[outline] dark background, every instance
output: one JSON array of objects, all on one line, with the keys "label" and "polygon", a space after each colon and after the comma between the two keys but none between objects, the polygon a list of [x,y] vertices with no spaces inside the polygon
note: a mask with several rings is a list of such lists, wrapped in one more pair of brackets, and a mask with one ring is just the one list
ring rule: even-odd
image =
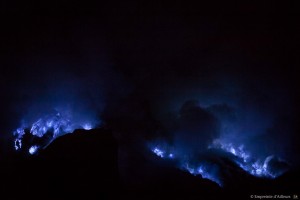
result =
[{"label": "dark background", "polygon": [[[157,2],[141,3],[115,2],[81,3],[70,3],[65,1],[21,2],[1,1],[0,73],[1,111],[0,115],[1,153],[4,157],[8,155],[12,144],[12,130],[18,127],[22,118],[35,110],[63,101],[71,101],[80,106],[84,113],[95,112],[99,120],[103,121],[115,134],[118,139],[121,151],[121,160],[139,148],[140,138],[147,140],[161,136],[172,117],[187,100],[198,100],[203,107],[215,104],[224,104],[234,107],[241,118],[240,128],[244,130],[243,139],[251,135],[251,140],[242,140],[256,145],[253,149],[263,153],[273,152],[286,157],[295,165],[299,164],[298,136],[299,132],[299,82],[297,66],[299,65],[299,36],[298,7],[291,2],[284,4],[216,3],[195,5],[177,1],[167,4]],[[124,161],[124,166],[135,166]],[[127,143],[137,147],[128,148]],[[136,157],[133,162],[138,162]]]}]

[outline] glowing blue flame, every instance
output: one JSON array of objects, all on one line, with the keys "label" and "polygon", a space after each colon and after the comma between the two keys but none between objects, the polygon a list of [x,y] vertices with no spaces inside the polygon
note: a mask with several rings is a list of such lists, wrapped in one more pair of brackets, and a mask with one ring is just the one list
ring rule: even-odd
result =
[{"label": "glowing blue flame", "polygon": [[218,139],[214,140],[212,145],[209,146],[209,148],[214,148],[221,149],[227,152],[229,152],[234,155],[238,157],[243,159],[244,162],[248,162],[250,158],[251,157],[249,153],[245,151],[244,145],[240,145],[236,148],[232,143],[227,143]]},{"label": "glowing blue flame", "polygon": [[93,127],[90,123],[86,123],[81,127],[86,130],[91,130]]},{"label": "glowing blue flame", "polygon": [[[196,176],[200,176],[199,175],[203,178],[208,179],[215,182],[220,186],[222,186],[222,183],[215,174],[215,167],[212,165],[204,162],[196,164],[191,164],[192,162],[193,161],[185,156],[178,156],[176,153],[176,157],[174,153],[167,150],[166,149],[171,149],[170,147],[165,149],[160,147],[156,146],[150,150],[160,158],[169,159],[179,159],[179,163],[183,163],[178,165],[177,167],[185,171],[187,171],[191,174]],[[164,145],[162,146],[167,146],[165,145]]]},{"label": "glowing blue flame", "polygon": [[22,143],[21,139],[16,139],[14,142],[14,146],[16,150],[23,148],[22,147]]},{"label": "glowing blue flame", "polygon": [[[60,113],[62,112],[58,112],[46,115],[38,119],[30,125],[30,124],[23,125],[19,128],[14,131],[13,133],[15,137],[14,146],[16,150],[22,149],[22,140],[25,134],[27,129],[27,132],[33,136],[40,138],[44,137],[47,133],[51,135],[49,142],[53,141],[57,137],[64,134],[68,133],[72,133],[75,129],[82,128],[86,130],[91,130],[94,126],[91,122],[86,122],[86,118],[83,123],[82,121],[77,119],[75,120],[73,116],[68,112]],[[38,146],[33,146],[28,150],[30,154],[34,154],[38,150]]]},{"label": "glowing blue flame", "polygon": [[47,131],[52,130],[55,138],[59,134],[68,132],[72,130],[72,126],[73,126],[68,118],[64,118],[60,113],[58,113],[54,116],[47,116],[43,118],[38,119],[35,123],[33,123],[31,128],[29,132],[36,136],[41,137],[47,133]]},{"label": "glowing blue flame", "polygon": [[[250,174],[254,176],[260,177],[271,178],[275,178],[287,171],[288,169],[286,166],[281,168],[272,167],[272,163],[282,164],[286,164],[286,162],[274,156],[269,156],[262,160],[254,158],[247,150],[246,152],[244,145],[238,145],[238,147],[231,143],[227,143],[219,139],[214,141],[211,145],[209,145],[208,149],[215,149],[220,150],[227,153],[232,155],[234,157],[228,157],[242,169]],[[184,153],[180,153],[179,149],[174,150],[175,149],[169,145],[169,146],[165,144],[161,145],[152,146],[151,151],[159,157],[165,159],[175,159],[179,162],[176,167],[188,172],[193,175],[200,176],[205,179],[208,179],[216,183],[221,187],[225,184],[222,175],[222,170],[227,170],[222,168],[222,166],[217,163],[213,163],[216,161],[211,161],[207,159],[199,157],[197,159],[197,155],[185,155]],[[169,148],[173,150],[172,152],[169,151]],[[174,152],[176,152],[176,156],[175,158]]]},{"label": "glowing blue flame", "polygon": [[158,156],[162,158],[163,158],[165,153],[161,150],[156,147],[156,148],[153,149],[153,152]]},{"label": "glowing blue flame", "polygon": [[185,163],[182,167],[183,170],[187,171],[191,174],[196,175],[194,176],[201,175],[202,178],[211,180],[212,181],[216,183],[221,187],[223,186],[223,184],[221,180],[216,176],[214,170],[215,170],[214,166],[210,166],[209,164],[203,162],[194,167],[194,166],[189,165],[189,163]]},{"label": "glowing blue flame", "polygon": [[[277,177],[286,171],[286,169],[277,171],[276,173],[270,171],[270,167],[269,164],[271,160],[275,158],[275,156],[269,156],[262,161],[258,159],[253,158],[250,153],[246,152],[244,148],[244,145],[240,145],[237,149],[232,143],[227,143],[221,140],[215,140],[213,144],[209,147],[219,148],[236,156],[242,159],[242,161],[236,160],[235,163],[244,170],[253,175],[258,177],[275,178]],[[281,162],[286,162],[282,160],[281,160]]]},{"label": "glowing blue flame", "polygon": [[156,146],[152,148],[151,151],[159,157],[164,158],[174,159],[175,158],[175,154],[172,152],[170,152],[170,151],[160,147]]},{"label": "glowing blue flame", "polygon": [[32,155],[36,153],[39,147],[36,145],[32,146],[29,148],[29,153]]}]

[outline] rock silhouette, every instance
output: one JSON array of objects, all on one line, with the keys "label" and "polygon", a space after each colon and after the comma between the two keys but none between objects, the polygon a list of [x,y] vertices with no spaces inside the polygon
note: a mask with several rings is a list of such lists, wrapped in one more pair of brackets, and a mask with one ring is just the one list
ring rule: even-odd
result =
[{"label": "rock silhouette", "polygon": [[110,192],[117,190],[118,185],[117,143],[110,131],[102,129],[94,129],[92,130],[76,130],[71,134],[67,134],[57,138],[48,147],[41,151],[36,155],[31,156],[29,155],[25,156],[24,154],[16,156],[12,159],[3,163],[1,171],[2,174],[0,184],[2,190],[1,194],[9,199],[67,199],[71,198],[88,199],[98,197],[111,197],[117,194]]},{"label": "rock silhouette", "polygon": [[247,174],[238,168],[228,157],[216,152],[212,152],[210,159],[217,160],[226,180],[226,185],[222,187],[207,179],[192,175],[175,167],[173,161],[161,159],[145,148],[131,153],[134,158],[130,162],[136,166],[133,170],[119,172],[123,166],[118,156],[119,146],[111,131],[106,129],[93,129],[91,130],[76,130],[71,134],[67,134],[57,138],[46,148],[33,155],[21,153],[13,155],[7,159],[2,159],[0,167],[0,195],[1,199],[116,199],[162,199],[166,197],[171,198],[200,199],[218,199],[224,197],[231,197],[231,199],[247,199],[253,194],[276,194],[297,195],[299,171],[295,169],[286,173],[274,180],[254,177]]}]

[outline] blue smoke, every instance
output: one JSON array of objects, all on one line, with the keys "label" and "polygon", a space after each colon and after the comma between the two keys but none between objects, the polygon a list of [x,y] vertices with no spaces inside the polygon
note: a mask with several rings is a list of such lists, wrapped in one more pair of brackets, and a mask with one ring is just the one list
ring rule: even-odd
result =
[{"label": "blue smoke", "polygon": [[[247,172],[255,176],[260,177],[271,178],[275,178],[281,175],[287,171],[289,166],[288,162],[283,159],[273,155],[270,155],[265,158],[261,159],[255,157],[251,155],[251,153],[246,150],[245,151],[245,147],[242,143],[241,145],[237,147],[235,146],[231,143],[227,143],[219,139],[214,141],[214,143],[208,148],[215,148],[220,149],[231,154],[237,158],[233,160],[237,165]],[[282,164],[286,166],[279,168],[275,169],[271,166],[275,164],[273,163]]]},{"label": "blue smoke", "polygon": [[[289,165],[286,161],[273,155],[267,157],[263,160],[261,160],[251,156],[252,155],[244,150],[242,145],[237,148],[231,144],[223,143],[214,143],[207,149],[213,149],[221,151],[228,154],[228,158],[244,171],[251,175],[262,178],[273,179],[279,176],[288,171]],[[227,166],[220,165],[220,163],[211,160],[206,158],[198,157],[194,155],[189,155],[185,154],[179,150],[170,146],[164,148],[159,145],[155,146],[150,147],[152,152],[157,156],[163,159],[175,160],[176,165],[174,166],[188,172],[193,175],[198,176],[205,179],[208,179],[216,183],[221,187],[225,185],[227,180],[224,180],[222,169],[225,171]],[[168,149],[174,149],[175,153]],[[209,154],[208,152],[204,152],[204,154]],[[282,165],[279,168],[278,165]]]},{"label": "blue smoke", "polygon": [[[216,105],[203,108],[195,101],[189,101],[183,105],[176,120],[172,122],[177,126],[170,135],[171,139],[167,138],[153,141],[150,143],[149,147],[153,153],[162,159],[170,159],[176,161],[174,166],[188,172],[193,175],[216,182],[221,187],[225,186],[229,180],[228,169],[242,170],[249,175],[261,178],[272,179],[276,178],[289,170],[291,165],[286,159],[269,150],[259,153],[254,147],[256,144],[252,141],[247,141],[253,136],[248,132],[243,134],[243,125],[246,121],[238,121],[233,109],[225,105]],[[264,129],[258,122],[257,127],[253,127],[252,131],[256,130],[260,131]],[[262,122],[265,126],[267,120]],[[227,163],[232,163],[230,167]],[[255,124],[255,119],[252,123]]]},{"label": "blue smoke", "polygon": [[[122,76],[113,69],[113,65],[104,47],[100,31],[99,34],[90,35],[83,37],[75,31],[72,36],[77,43],[72,43],[73,49],[76,55],[70,55],[60,52],[55,49],[47,51],[41,51],[27,56],[29,60],[19,63],[15,73],[20,75],[12,87],[13,95],[12,109],[11,116],[13,122],[8,129],[8,133],[13,133],[15,149],[32,154],[45,147],[56,138],[67,133],[71,133],[76,129],[84,129],[88,130],[103,125],[103,120],[102,113],[107,104],[111,100],[109,95],[113,92],[113,96],[117,98],[127,91],[127,85],[123,81]],[[69,44],[62,43],[62,48],[69,48]],[[32,148],[35,144],[39,148]],[[123,89],[119,90],[121,84]],[[89,34],[95,31],[88,31]]]}]

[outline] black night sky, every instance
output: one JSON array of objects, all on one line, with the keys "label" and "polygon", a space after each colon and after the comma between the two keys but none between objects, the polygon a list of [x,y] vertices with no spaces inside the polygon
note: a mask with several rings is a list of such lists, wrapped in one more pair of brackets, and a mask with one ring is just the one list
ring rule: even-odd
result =
[{"label": "black night sky", "polygon": [[[299,125],[299,74],[297,68],[299,64],[299,38],[300,32],[297,6],[292,4],[212,4],[193,5],[176,1],[166,5],[158,2],[140,3],[70,3],[66,1],[56,2],[27,2],[16,3],[5,1],[0,4],[1,21],[0,54],[0,90],[1,94],[0,131],[0,152],[1,174],[14,174],[5,176],[0,185],[5,187],[3,195],[10,195],[25,183],[36,184],[32,179],[38,178],[49,189],[39,188],[42,192],[23,188],[24,197],[54,198],[61,193],[66,197],[78,195],[84,199],[94,195],[110,197],[130,197],[145,198],[155,194],[158,199],[162,199],[161,192],[167,195],[206,196],[230,195],[239,191],[245,200],[252,195],[300,195],[296,189],[299,184],[299,147],[298,143]],[[32,123],[53,109],[70,111],[74,124],[88,121],[100,137],[79,132],[77,139],[76,133],[64,135],[33,156],[15,152],[13,132],[21,125]],[[245,146],[252,159],[265,160],[273,162],[276,178],[270,179],[249,174],[236,165],[239,155],[222,144]],[[203,174],[195,176],[185,164],[204,160],[218,170],[212,174],[222,180],[222,184],[210,177],[206,179]],[[66,183],[56,187],[54,196],[49,193],[53,185],[48,180],[58,175]],[[206,150],[215,140],[220,138],[222,150]],[[63,155],[71,161],[63,163],[61,170],[54,166],[62,161],[58,155]],[[112,164],[103,163],[97,167],[84,168],[82,162],[92,165],[106,161]],[[76,170],[69,172],[70,168],[82,169],[90,172],[72,175]],[[99,186],[92,184],[83,186],[80,182],[89,182],[98,181]],[[158,147],[167,149],[162,155],[157,155]],[[32,175],[15,176],[14,169],[21,174],[28,174],[28,169]],[[65,186],[74,181],[77,187]],[[11,180],[17,177],[20,181],[16,184]],[[34,171],[38,167],[43,167],[43,170]],[[53,167],[56,171],[49,174]],[[167,152],[170,158],[165,159]]]}]

